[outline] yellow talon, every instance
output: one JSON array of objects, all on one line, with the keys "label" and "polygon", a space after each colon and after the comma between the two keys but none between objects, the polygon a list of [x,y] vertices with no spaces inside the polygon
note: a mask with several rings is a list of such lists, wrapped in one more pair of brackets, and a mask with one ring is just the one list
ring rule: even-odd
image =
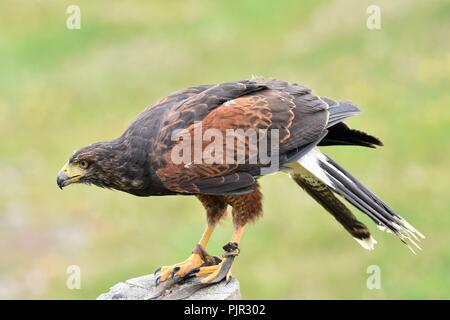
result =
[{"label": "yellow talon", "polygon": [[177,276],[182,277],[188,272],[192,270],[196,269],[202,266],[204,262],[200,255],[194,252],[189,258],[182,262],[175,264],[171,266],[165,266],[161,268],[161,272],[160,279],[161,282],[165,281],[173,274]]}]

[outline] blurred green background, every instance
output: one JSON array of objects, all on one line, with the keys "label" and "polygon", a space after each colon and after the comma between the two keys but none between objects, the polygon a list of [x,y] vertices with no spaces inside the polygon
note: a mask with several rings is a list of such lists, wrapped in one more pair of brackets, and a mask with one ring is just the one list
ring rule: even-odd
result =
[{"label": "blurred green background", "polygon": [[[307,298],[450,298],[450,176],[448,167],[450,159],[450,3],[446,1],[297,1],[23,1],[3,0],[0,6],[0,298],[37,298],[92,299],[119,281],[151,272],[159,266],[180,261],[189,255],[204,226],[204,211],[194,197],[137,198],[126,194],[77,185],[61,192],[55,184],[56,173],[75,149],[93,142],[117,137],[140,110],[172,91],[192,85],[242,79],[255,75],[274,77],[307,85],[322,95],[355,101],[362,109],[364,114],[349,121],[349,125],[372,133],[384,141],[386,147],[376,150],[349,147],[326,148],[326,152],[354,174],[427,236],[422,251],[416,257],[393,236],[380,231],[366,219],[378,243],[375,252],[366,252],[320,207],[283,174],[267,177],[261,181],[265,197],[263,218],[247,230],[242,243],[242,253],[235,264],[234,273],[240,280],[244,298],[302,299]],[[215,234],[207,249],[218,255],[232,232],[229,219]],[[382,30],[367,30],[368,4],[380,5],[382,17]],[[66,29],[67,7],[72,3],[81,7],[81,30]],[[81,290],[68,290],[66,269],[70,265],[81,266]],[[381,271],[381,290],[369,290],[366,285],[369,265],[378,265]]]}]

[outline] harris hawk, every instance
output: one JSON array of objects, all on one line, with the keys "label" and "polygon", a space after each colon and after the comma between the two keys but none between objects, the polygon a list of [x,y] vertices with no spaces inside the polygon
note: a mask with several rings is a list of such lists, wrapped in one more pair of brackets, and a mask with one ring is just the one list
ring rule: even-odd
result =
[{"label": "harris hawk", "polygon": [[[319,146],[350,145],[375,148],[382,145],[380,140],[364,132],[349,128],[342,120],[360,113],[359,109],[350,101],[336,100],[316,95],[307,87],[274,79],[253,78],[248,80],[197,86],[174,92],[143,111],[117,139],[92,144],[75,152],[57,175],[57,183],[60,189],[74,183],[92,184],[100,187],[115,189],[138,196],[192,195],[198,198],[206,210],[206,227],[191,256],[185,261],[160,268],[158,283],[173,279],[183,280],[194,277],[203,284],[215,283],[229,277],[232,263],[239,252],[239,244],[246,224],[262,215],[262,197],[257,178],[273,172],[284,172],[331,214],[365,249],[372,250],[376,242],[365,225],[359,221],[337,196],[342,197],[365,214],[383,230],[393,233],[412,250],[423,236],[341,166],[320,151]],[[216,225],[226,214],[228,205],[232,207],[233,233],[230,242],[225,245],[222,259],[211,256],[206,252],[206,246]]]}]

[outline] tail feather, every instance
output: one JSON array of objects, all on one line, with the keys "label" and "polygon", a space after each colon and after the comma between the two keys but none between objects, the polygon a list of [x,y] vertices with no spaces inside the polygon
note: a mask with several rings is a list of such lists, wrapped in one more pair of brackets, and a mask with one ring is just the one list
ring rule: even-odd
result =
[{"label": "tail feather", "polygon": [[383,146],[383,143],[379,139],[364,132],[357,130],[349,128],[345,123],[341,122],[329,128],[326,136],[319,142],[318,146],[343,145],[354,145],[373,148],[377,146]]},{"label": "tail feather", "polygon": [[306,170],[302,170],[297,168],[297,170],[294,169],[290,175],[293,180],[301,187],[315,200],[333,216],[354,238],[362,247],[368,250],[373,250],[374,246],[377,242],[372,237],[369,230],[362,222],[358,221],[349,209],[334,195],[333,190],[321,181],[311,174],[306,172]]},{"label": "tail feather", "polygon": [[365,187],[354,177],[344,169],[317,149],[316,148],[298,161],[302,166],[330,187],[330,188],[368,216],[379,226],[388,230],[393,233],[415,253],[411,245],[419,249],[421,249],[416,242],[425,237],[391,209],[391,208]]},{"label": "tail feather", "polygon": [[378,139],[366,133],[357,130],[351,129],[345,124],[342,121],[352,116],[360,114],[360,110],[356,105],[349,101],[341,100],[335,100],[325,97],[320,97],[324,102],[328,104],[329,119],[326,127],[328,132],[324,139],[318,144],[322,146],[329,145],[356,145],[368,147],[383,146],[382,142]]}]

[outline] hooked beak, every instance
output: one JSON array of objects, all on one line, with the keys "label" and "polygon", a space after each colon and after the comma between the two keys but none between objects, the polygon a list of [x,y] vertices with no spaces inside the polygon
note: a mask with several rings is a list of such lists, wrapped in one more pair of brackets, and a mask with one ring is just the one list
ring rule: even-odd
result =
[{"label": "hooked beak", "polygon": [[67,163],[59,172],[57,176],[57,184],[60,189],[63,190],[63,188],[73,183],[76,183],[84,174],[84,172],[79,168]]}]

